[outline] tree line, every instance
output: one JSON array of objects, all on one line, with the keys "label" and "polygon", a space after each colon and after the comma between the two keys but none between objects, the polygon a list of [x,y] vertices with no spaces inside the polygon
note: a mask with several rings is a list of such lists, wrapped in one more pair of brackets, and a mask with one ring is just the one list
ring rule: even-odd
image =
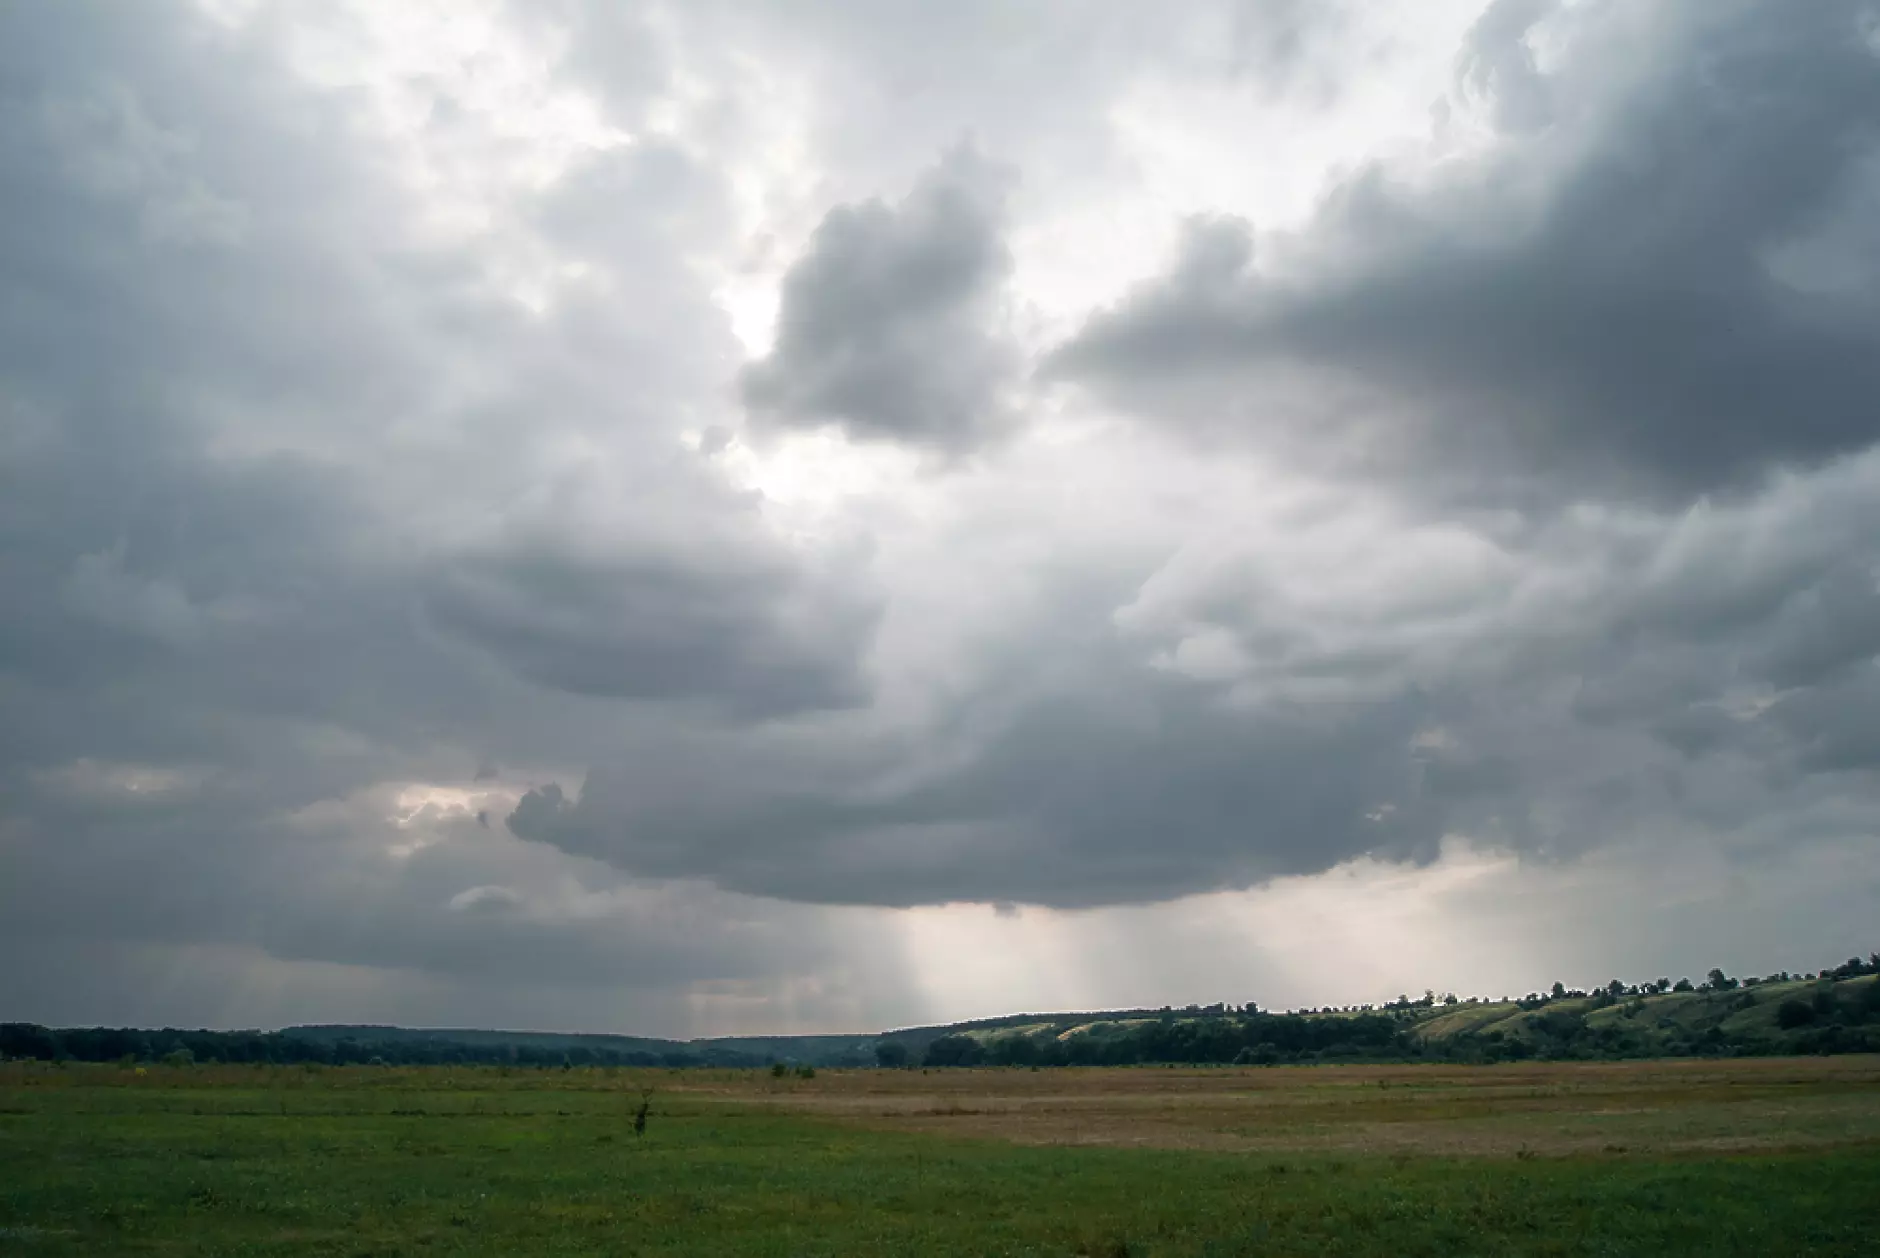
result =
[{"label": "tree line", "polygon": [[0,1058],[93,1062],[117,1061],[351,1065],[509,1065],[544,1068],[600,1066],[625,1067],[760,1067],[769,1059],[722,1049],[703,1052],[681,1049],[659,1052],[587,1046],[552,1047],[521,1044],[476,1044],[440,1038],[378,1040],[344,1037],[331,1041],[276,1032],[117,1028],[49,1028],[34,1023],[0,1023]]},{"label": "tree line", "polygon": [[[941,1035],[918,1053],[906,1043],[887,1039],[876,1048],[877,1064],[887,1067],[1053,1066],[1168,1064],[1283,1064],[1308,1062],[1574,1060],[1628,1059],[1645,1057],[1880,1052],[1880,981],[1844,991],[1835,982],[1880,973],[1880,952],[1807,974],[1782,973],[1738,979],[1715,967],[1701,983],[1666,978],[1631,984],[1617,979],[1590,991],[1555,983],[1551,989],[1509,1001],[1525,1012],[1546,1011],[1524,1021],[1518,1033],[1491,1028],[1426,1039],[1416,1029],[1439,1008],[1490,1003],[1427,991],[1420,999],[1405,995],[1384,1004],[1273,1013],[1225,1004],[1164,1010],[1112,1035]],[[1778,1033],[1727,1025],[1732,1015],[1757,1003],[1754,987],[1799,980],[1818,984],[1811,992],[1784,1000],[1775,1010]],[[1701,1013],[1670,1028],[1642,1018],[1650,996],[1690,992],[1704,996]],[[1587,1014],[1622,1004],[1621,1017],[1590,1023]]]},{"label": "tree line", "polygon": [[[1841,987],[1841,981],[1880,973],[1880,952],[1810,973],[1735,978],[1715,967],[1701,983],[1663,978],[1634,984],[1615,980],[1589,991],[1556,984],[1512,1001],[1529,1016],[1516,1031],[1489,1028],[1426,1039],[1416,1029],[1442,1008],[1485,1003],[1432,991],[1382,1004],[1275,1013],[1227,1003],[1111,1016],[1124,1022],[1101,1033],[970,1035],[957,1028],[932,1038],[895,1033],[875,1042],[873,1064],[888,1067],[1032,1067],[1159,1064],[1277,1064],[1302,1062],[1572,1060],[1747,1054],[1880,1052],[1880,981]],[[314,1037],[284,1032],[117,1028],[54,1028],[14,1021],[0,1024],[0,1058],[52,1061],[369,1065],[503,1065],[533,1067],[767,1067],[773,1059],[721,1047],[615,1048],[602,1044],[479,1043],[428,1035]],[[1774,1028],[1732,1026],[1732,1015],[1759,1002],[1754,988],[1799,980],[1813,984],[1784,998],[1774,1011]],[[1695,1015],[1660,1021],[1645,1016],[1652,997],[1692,992],[1701,999]],[[870,1062],[851,1051],[815,1064],[858,1067]],[[1588,1014],[1618,1005],[1621,1014],[1589,1022]],[[998,1019],[987,1030],[1028,1020]]]}]

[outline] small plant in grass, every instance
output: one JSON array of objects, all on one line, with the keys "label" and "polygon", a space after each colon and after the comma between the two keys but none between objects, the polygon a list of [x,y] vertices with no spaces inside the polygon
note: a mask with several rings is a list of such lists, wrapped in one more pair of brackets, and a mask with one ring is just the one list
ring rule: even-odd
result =
[{"label": "small plant in grass", "polygon": [[643,1137],[646,1130],[651,1100],[655,1091],[649,1087],[641,1090],[641,1098],[633,1119],[633,1129],[636,1137]]}]

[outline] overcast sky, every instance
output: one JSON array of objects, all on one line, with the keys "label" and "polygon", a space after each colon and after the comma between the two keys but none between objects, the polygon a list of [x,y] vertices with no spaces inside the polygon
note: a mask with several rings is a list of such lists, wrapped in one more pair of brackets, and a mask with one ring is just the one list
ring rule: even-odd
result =
[{"label": "overcast sky", "polygon": [[1810,969],[1880,945],[1880,5],[1852,0],[1216,0],[1015,5],[999,0],[172,2],[0,2],[0,957],[0,1019],[228,1026],[360,1021],[696,1034],[864,1029],[1028,1009],[1254,1000],[1269,1008],[1741,970]]}]

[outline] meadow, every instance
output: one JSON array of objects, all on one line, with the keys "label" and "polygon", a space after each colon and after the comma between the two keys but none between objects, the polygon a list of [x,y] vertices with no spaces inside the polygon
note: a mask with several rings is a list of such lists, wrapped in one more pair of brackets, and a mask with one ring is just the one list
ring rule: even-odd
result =
[{"label": "meadow", "polygon": [[885,1254],[1190,1255],[1880,1254],[1880,1058],[1838,1057],[1617,1063],[1160,1069],[822,1071],[809,1078],[760,1071],[0,1064],[0,1254],[91,1255],[836,1255]]}]

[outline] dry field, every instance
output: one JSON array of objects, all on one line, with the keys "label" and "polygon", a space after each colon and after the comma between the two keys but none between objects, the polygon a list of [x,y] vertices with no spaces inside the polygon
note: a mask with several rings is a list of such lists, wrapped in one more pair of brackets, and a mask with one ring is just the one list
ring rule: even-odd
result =
[{"label": "dry field", "polygon": [[1855,1057],[1516,1064],[1482,1067],[1387,1066],[1169,1069],[1097,1069],[826,1072],[811,1080],[719,1080],[680,1088],[703,1099],[759,1105],[881,1129],[999,1139],[1030,1145],[1134,1146],[1232,1151],[1392,1153],[1473,1156],[1769,1151],[1880,1144],[1880,1057]]}]

